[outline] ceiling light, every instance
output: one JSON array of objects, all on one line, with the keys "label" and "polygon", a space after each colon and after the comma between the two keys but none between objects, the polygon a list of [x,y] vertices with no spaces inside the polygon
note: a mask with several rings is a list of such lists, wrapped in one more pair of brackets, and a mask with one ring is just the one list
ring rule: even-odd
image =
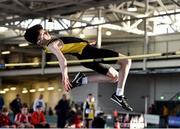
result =
[{"label": "ceiling light", "polygon": [[135,0],[132,0],[131,4],[130,5],[127,9],[127,11],[133,12],[137,11],[137,9],[134,5]]},{"label": "ceiling light", "polygon": [[24,94],[28,93],[28,90],[23,90],[22,93]]},{"label": "ceiling light", "polygon": [[9,88],[5,88],[4,91],[9,91]]},{"label": "ceiling light", "polygon": [[23,43],[18,45],[20,46],[18,47],[22,47],[29,46],[29,44],[27,43]]},{"label": "ceiling light", "polygon": [[30,89],[30,91],[31,93],[36,92],[36,89]]},{"label": "ceiling light", "polygon": [[106,35],[109,36],[113,35],[112,34],[112,32],[110,31],[106,31]]},{"label": "ceiling light", "polygon": [[180,100],[180,96],[178,96],[177,99]]},{"label": "ceiling light", "polygon": [[39,88],[38,91],[44,91],[46,89],[42,88]]},{"label": "ceiling light", "polygon": [[49,87],[46,89],[50,90],[54,90],[54,87]]},{"label": "ceiling light", "polygon": [[10,54],[10,51],[2,51],[1,54],[3,55]]},{"label": "ceiling light", "polygon": [[164,100],[166,98],[164,96],[160,96],[160,100]]},{"label": "ceiling light", "polygon": [[128,6],[127,11],[133,12],[137,11],[137,8],[132,6],[133,7],[129,7]]},{"label": "ceiling light", "polygon": [[11,87],[10,90],[14,91],[15,89],[16,91],[16,87]]},{"label": "ceiling light", "polygon": [[53,19],[50,17],[48,20],[48,22],[53,22]]},{"label": "ceiling light", "polygon": [[48,26],[47,24],[47,30],[52,31],[54,27],[54,23],[52,18],[50,17],[48,20],[48,24],[47,22]]},{"label": "ceiling light", "polygon": [[5,94],[6,92],[7,91],[2,91],[1,89],[0,94]]}]

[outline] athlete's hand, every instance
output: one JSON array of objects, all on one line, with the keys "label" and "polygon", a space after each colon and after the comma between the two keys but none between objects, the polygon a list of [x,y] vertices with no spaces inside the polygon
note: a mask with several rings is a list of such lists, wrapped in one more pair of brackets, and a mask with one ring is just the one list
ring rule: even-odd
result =
[{"label": "athlete's hand", "polygon": [[68,75],[64,75],[62,79],[62,83],[64,87],[64,90],[68,92],[71,88],[71,83],[70,83]]},{"label": "athlete's hand", "polygon": [[90,43],[88,44],[92,45],[96,45],[97,42],[94,40],[92,40],[88,42]]}]

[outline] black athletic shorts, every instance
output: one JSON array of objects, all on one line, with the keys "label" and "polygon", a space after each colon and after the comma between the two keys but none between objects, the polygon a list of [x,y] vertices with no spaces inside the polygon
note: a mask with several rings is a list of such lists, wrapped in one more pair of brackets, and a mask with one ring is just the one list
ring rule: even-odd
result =
[{"label": "black athletic shorts", "polygon": [[[111,50],[99,48],[97,48],[91,45],[87,45],[83,50],[81,55],[77,55],[77,58],[81,60],[82,59],[91,59],[102,58],[113,57],[117,57],[120,55],[116,52]],[[110,67],[111,66],[103,65],[106,64],[114,64],[118,61],[106,61],[108,62],[100,63],[95,62],[85,63],[81,63],[84,67],[89,68],[99,73],[106,75]]]}]

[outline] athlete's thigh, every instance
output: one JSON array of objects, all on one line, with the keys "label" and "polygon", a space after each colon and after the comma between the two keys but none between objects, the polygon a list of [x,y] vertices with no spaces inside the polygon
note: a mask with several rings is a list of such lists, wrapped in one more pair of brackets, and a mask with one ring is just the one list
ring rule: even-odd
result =
[{"label": "athlete's thigh", "polygon": [[110,67],[112,66],[105,64],[97,63],[91,62],[93,63],[82,63],[80,64],[87,68],[89,68],[101,74],[106,75],[107,75],[108,72]]},{"label": "athlete's thigh", "polygon": [[[119,55],[120,54],[116,52],[108,49],[104,49],[100,48],[101,49],[88,45],[83,51],[82,55],[81,56],[82,59],[89,59],[93,58],[91,59],[101,58],[114,57],[118,57]],[[109,61],[106,63],[116,63],[116,61]]]}]

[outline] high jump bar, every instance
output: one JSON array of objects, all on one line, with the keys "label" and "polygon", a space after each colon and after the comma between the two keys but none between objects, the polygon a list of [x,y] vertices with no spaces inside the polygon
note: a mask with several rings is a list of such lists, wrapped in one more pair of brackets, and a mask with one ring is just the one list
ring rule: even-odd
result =
[{"label": "high jump bar", "polygon": [[[69,64],[75,64],[84,63],[95,62],[99,63],[118,60],[130,59],[134,60],[135,59],[141,59],[155,57],[171,56],[178,55],[180,55],[180,51],[174,51],[176,52],[172,52],[158,53],[147,54],[141,55],[137,55],[127,56],[113,57],[103,58],[91,59],[75,60],[70,60],[66,62]],[[37,66],[41,64],[41,62],[38,62],[34,63],[16,63],[4,64],[0,64],[0,67],[6,67],[21,66]],[[47,65],[51,65],[58,64],[58,61],[53,61],[49,62],[46,62]]]}]

